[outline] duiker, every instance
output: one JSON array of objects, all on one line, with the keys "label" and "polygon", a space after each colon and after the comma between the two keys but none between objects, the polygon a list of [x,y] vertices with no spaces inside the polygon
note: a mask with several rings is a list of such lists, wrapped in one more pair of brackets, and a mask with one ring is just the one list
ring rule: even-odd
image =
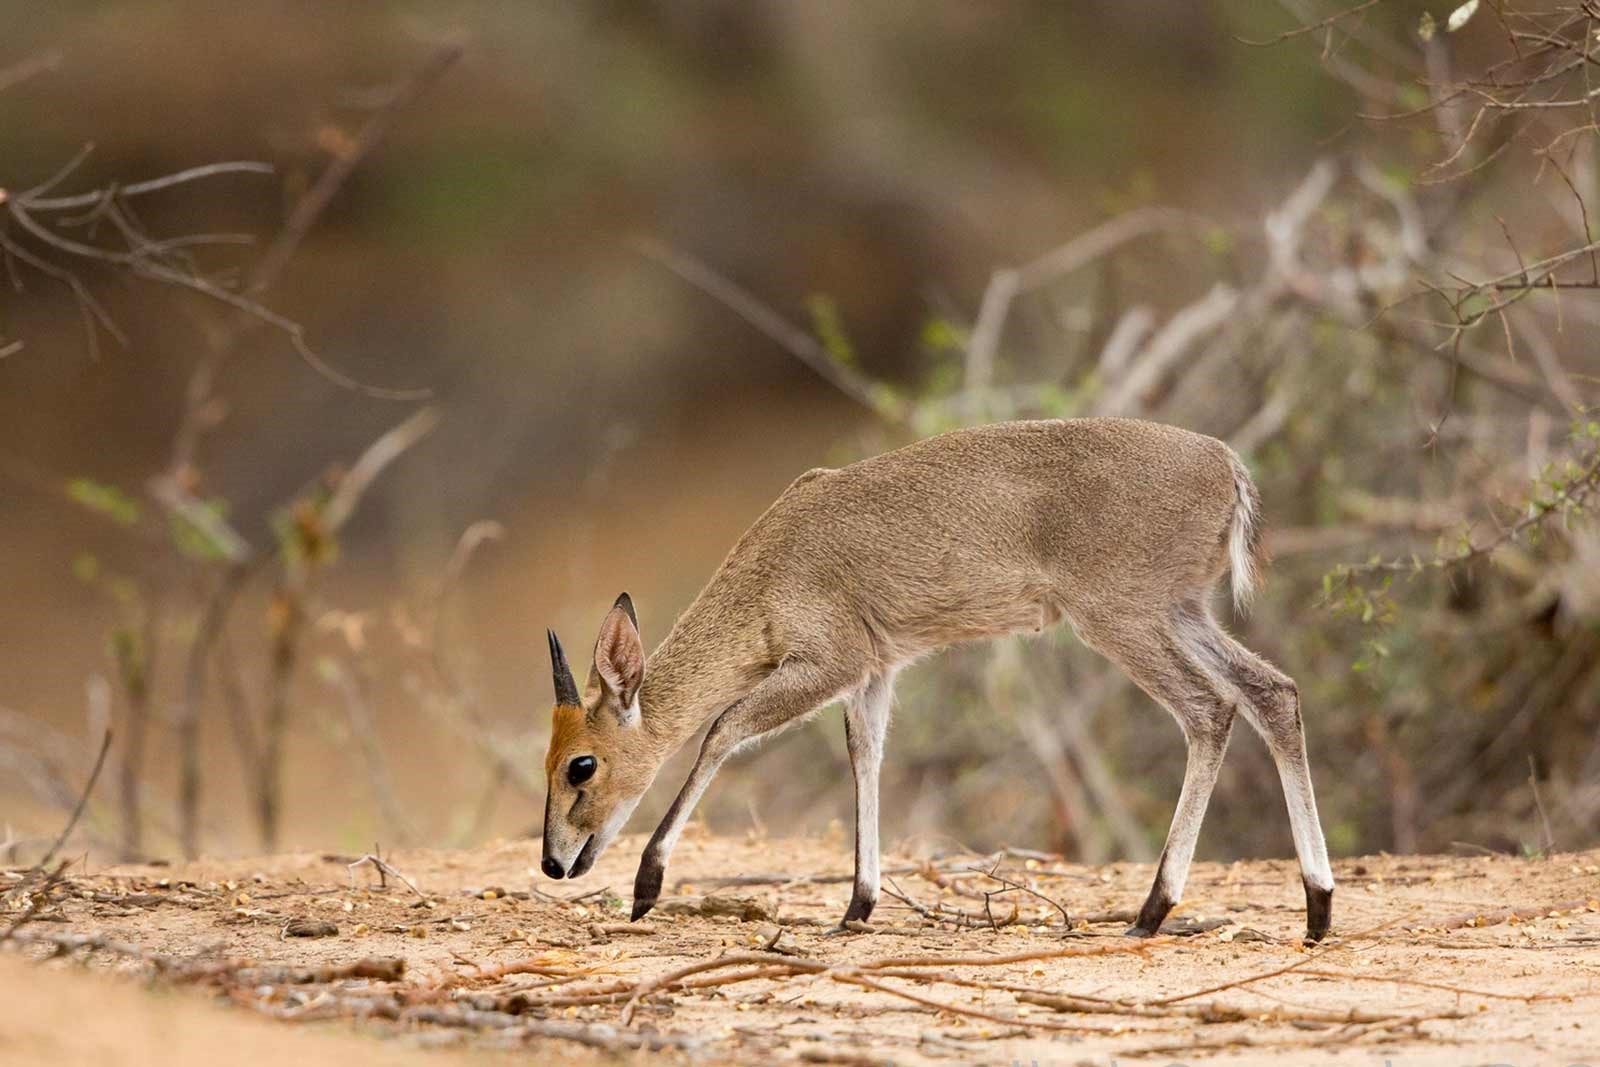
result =
[{"label": "duiker", "polygon": [[633,604],[623,593],[601,626],[586,684],[580,692],[555,634],[549,634],[556,698],[548,758],[542,870],[554,879],[584,875],[622,827],[668,756],[709,722],[697,762],[643,853],[634,888],[633,919],[646,915],[659,897],[667,859],[698,800],[727,757],[841,699],[857,800],[854,888],[844,920],[866,920],[879,896],[878,787],[895,677],[903,665],[953,643],[1070,623],[1083,642],[1110,659],[1178,720],[1187,741],[1187,768],[1152,890],[1129,934],[1152,936],[1182,893],[1203,817],[1237,712],[1264,737],[1279,770],[1307,898],[1307,937],[1320,940],[1329,927],[1333,886],[1309,774],[1297,687],[1290,678],[1236,642],[1215,622],[1208,601],[1226,569],[1237,606],[1247,603],[1263,560],[1258,491],[1235,453],[1214,438],[1129,418],[1004,423],[946,433],[837,470],[815,469],[796,479],[743,536],[654,653],[646,657]]}]

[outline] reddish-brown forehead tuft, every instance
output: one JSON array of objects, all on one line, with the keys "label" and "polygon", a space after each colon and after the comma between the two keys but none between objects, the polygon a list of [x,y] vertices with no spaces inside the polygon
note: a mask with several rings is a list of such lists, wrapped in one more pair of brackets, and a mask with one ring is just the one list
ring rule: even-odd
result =
[{"label": "reddish-brown forehead tuft", "polygon": [[578,736],[584,724],[585,714],[581,707],[569,705],[556,705],[553,710],[551,739],[547,755],[546,766],[547,778],[553,774],[559,757]]}]

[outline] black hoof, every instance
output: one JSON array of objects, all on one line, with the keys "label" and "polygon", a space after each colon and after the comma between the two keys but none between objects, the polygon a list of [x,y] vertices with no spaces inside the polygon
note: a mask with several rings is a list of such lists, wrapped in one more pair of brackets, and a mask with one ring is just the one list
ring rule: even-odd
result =
[{"label": "black hoof", "polygon": [[1151,937],[1156,935],[1175,902],[1167,894],[1162,883],[1159,879],[1141,908],[1133,925],[1125,932],[1125,936],[1136,937]]},{"label": "black hoof", "polygon": [[664,878],[664,867],[660,864],[647,861],[642,862],[636,876],[633,896],[634,900],[631,915],[632,921],[637,921],[650,911],[658,901]]},{"label": "black hoof", "polygon": [[1319,943],[1328,933],[1331,923],[1331,905],[1333,893],[1333,888],[1322,889],[1306,883],[1307,917],[1307,925],[1305,940],[1309,943]]},{"label": "black hoof", "polygon": [[867,922],[875,907],[876,900],[853,894],[842,923],[847,924],[854,921]]}]

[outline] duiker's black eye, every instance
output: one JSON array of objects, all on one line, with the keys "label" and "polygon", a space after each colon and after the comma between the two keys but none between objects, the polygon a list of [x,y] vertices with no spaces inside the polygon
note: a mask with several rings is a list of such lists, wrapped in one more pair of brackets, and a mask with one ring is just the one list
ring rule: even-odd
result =
[{"label": "duiker's black eye", "polygon": [[570,783],[575,786],[587,781],[593,776],[597,768],[597,759],[592,756],[580,756],[572,760],[569,765],[568,775]]}]

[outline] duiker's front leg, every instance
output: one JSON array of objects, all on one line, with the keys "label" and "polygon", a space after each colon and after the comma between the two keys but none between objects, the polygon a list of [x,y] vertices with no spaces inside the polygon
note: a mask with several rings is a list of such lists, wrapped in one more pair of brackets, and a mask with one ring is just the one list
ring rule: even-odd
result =
[{"label": "duiker's front leg", "polygon": [[722,763],[739,748],[803,716],[847,687],[848,683],[804,661],[789,658],[745,697],[724,710],[707,732],[698,757],[686,781],[643,851],[634,887],[633,920],[641,919],[656,903],[663,883],[665,864],[693,810]]},{"label": "duiker's front leg", "polygon": [[880,871],[879,814],[879,777],[892,700],[893,674],[873,676],[863,690],[851,697],[846,706],[845,719],[847,744],[856,786],[856,819],[855,872],[852,896],[843,922],[867,921],[878,899]]}]

